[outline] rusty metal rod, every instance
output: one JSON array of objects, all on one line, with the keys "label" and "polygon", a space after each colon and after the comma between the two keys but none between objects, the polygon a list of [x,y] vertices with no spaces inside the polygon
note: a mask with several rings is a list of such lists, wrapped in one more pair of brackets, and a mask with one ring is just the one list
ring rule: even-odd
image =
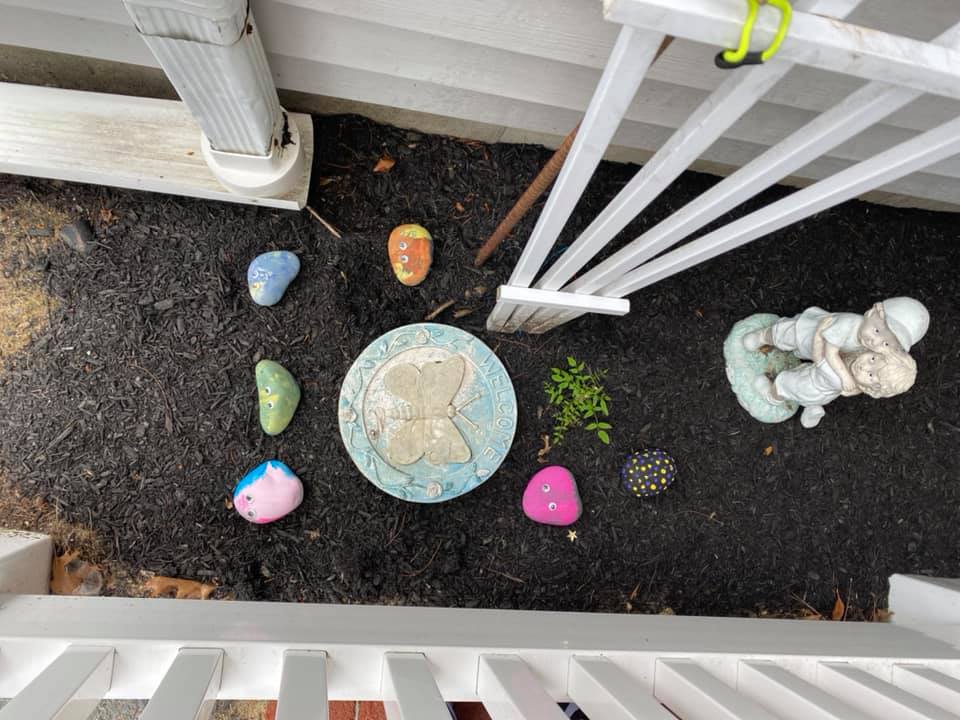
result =
[{"label": "rusty metal rod", "polygon": [[[474,263],[475,267],[481,267],[496,250],[503,241],[555,179],[563,165],[578,131],[580,124],[578,123],[563,140],[546,164],[478,251]],[[663,54],[673,40],[671,36],[665,37],[654,58],[653,63]]]}]

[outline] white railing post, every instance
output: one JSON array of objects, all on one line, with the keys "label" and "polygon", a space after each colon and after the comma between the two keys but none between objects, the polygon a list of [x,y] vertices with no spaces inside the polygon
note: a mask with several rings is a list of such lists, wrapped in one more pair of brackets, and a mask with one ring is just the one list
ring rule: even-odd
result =
[{"label": "white railing post", "polygon": [[571,698],[589,717],[607,720],[671,720],[675,716],[663,707],[653,696],[652,683],[642,684],[622,670],[610,659],[600,656],[575,656],[570,660],[569,691]]},{"label": "white railing post", "polygon": [[657,660],[655,687],[656,697],[680,717],[695,720],[776,720],[778,719],[752,700],[734,690],[691,659],[685,658]]},{"label": "white railing post", "polygon": [[[663,35],[623,26],[620,32],[598,85],[592,97],[571,149],[532,233],[508,282],[512,286],[527,287],[531,285],[612,139],[663,39]],[[508,330],[511,315],[516,305],[503,301],[497,303],[487,322],[487,329],[501,331]]]},{"label": "white railing post", "polygon": [[[780,80],[794,66],[788,62],[776,60],[731,72],[720,85],[682,124],[538,281],[535,288],[551,291],[557,291],[567,282],[658,196],[711,145]],[[861,0],[808,0],[798,3],[798,9],[843,18],[857,6]],[[509,328],[520,329],[526,323],[537,325],[536,306],[519,307],[511,319]]]},{"label": "white railing post", "polygon": [[913,694],[924,698],[935,705],[952,712],[960,711],[960,679],[948,675],[935,669],[921,665],[894,665],[893,670],[893,684]]},{"label": "white railing post", "polygon": [[281,681],[277,705],[276,720],[329,720],[326,668],[327,654],[323,651],[288,650],[284,654]]},{"label": "white railing post", "polygon": [[823,662],[818,665],[817,681],[819,686],[836,696],[844,697],[851,704],[873,717],[888,718],[900,720],[956,720],[957,716],[864,670],[844,662]]},{"label": "white railing post", "polygon": [[45,535],[21,531],[0,529],[0,593],[45,594],[49,592],[53,546],[51,538]]},{"label": "white railing post", "polygon": [[528,666],[516,655],[482,655],[480,659],[477,687],[477,692],[492,720],[566,720],[566,716],[559,708],[555,700],[549,696]]},{"label": "white railing post", "polygon": [[870,716],[865,715],[839,699],[774,663],[767,661],[742,661],[739,666],[737,690],[774,712],[780,720],[871,720]]},{"label": "white railing post", "polygon": [[807,217],[947,158],[960,152],[960,118],[957,118],[790,195],[661,256],[626,274],[609,288],[612,295],[621,297]]},{"label": "white railing post", "polygon": [[935,578],[917,575],[895,574],[890,577],[889,605],[893,613],[892,620],[895,624],[917,629],[933,625],[951,625],[960,627],[960,579]]},{"label": "white railing post", "polygon": [[139,32],[202,129],[201,148],[210,170],[225,187],[246,195],[269,196],[281,195],[300,183],[305,152],[297,124],[281,108],[262,44],[247,0],[123,0]]},{"label": "white railing post", "polygon": [[450,715],[436,684],[425,656],[420,653],[391,653],[385,653],[383,661],[381,691],[388,720],[450,720]]},{"label": "white railing post", "polygon": [[223,651],[218,649],[204,649],[186,648],[180,650],[141,715],[140,720],[209,720],[220,687],[223,662]]},{"label": "white railing post", "polygon": [[0,720],[85,720],[110,688],[114,661],[114,649],[110,647],[70,646],[49,665],[21,692],[0,710]]},{"label": "white railing post", "polygon": [[[765,189],[921,96],[920,91],[879,82],[870,82],[725,178],[562,289],[566,293],[570,292],[608,296],[612,294],[611,288],[619,278]],[[584,314],[584,310],[560,312],[541,311],[531,322],[531,332],[545,332]],[[960,23],[930,42],[954,48],[960,43]]]}]

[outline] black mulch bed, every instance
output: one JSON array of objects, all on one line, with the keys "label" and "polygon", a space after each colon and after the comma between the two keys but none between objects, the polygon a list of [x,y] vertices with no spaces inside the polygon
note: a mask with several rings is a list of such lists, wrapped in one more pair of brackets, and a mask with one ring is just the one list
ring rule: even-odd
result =
[{"label": "black mulch bed", "polygon": [[[545,336],[487,334],[484,327],[497,284],[506,279],[535,220],[534,211],[486,269],[472,269],[473,252],[550,154],[540,148],[466,142],[385,127],[354,116],[317,119],[318,145],[311,204],[345,234],[337,241],[310,215],[102,188],[8,178],[6,201],[29,190],[45,203],[82,210],[94,222],[100,246],[87,258],[56,246],[44,260],[50,290],[62,303],[49,328],[0,375],[2,469],[21,489],[53,501],[69,519],[91,524],[109,544],[115,559],[137,569],[216,582],[236,598],[595,611],[656,611],[666,607],[683,614],[730,614],[799,607],[795,595],[828,610],[836,586],[862,608],[883,600],[891,572],[960,575],[958,444],[960,440],[960,253],[956,216],[850,202],[636,294],[631,315],[621,319],[586,318]],[[339,382],[365,345],[390,328],[413,322],[450,297],[459,303],[437,318],[477,334],[496,350],[513,377],[519,400],[519,429],[511,454],[494,478],[465,497],[436,507],[404,503],[376,490],[353,468],[337,432]],[[879,298],[911,293],[928,305],[933,319],[929,336],[914,349],[920,376],[913,391],[894,400],[844,399],[831,405],[820,429],[803,430],[798,421],[762,426],[739,408],[725,378],[720,344],[733,322],[757,310],[791,314],[811,305],[863,311]],[[608,447],[575,430],[548,460],[569,466],[578,479],[586,508],[572,543],[565,529],[535,525],[522,515],[519,500],[551,422],[540,414],[547,371],[569,354],[608,371],[613,441]],[[306,500],[296,514],[269,526],[251,526],[225,505],[236,480],[253,465],[274,456],[290,464],[306,483]],[[265,437],[258,426],[253,367],[261,356],[280,360],[300,380],[305,395],[291,428],[276,438]],[[436,238],[436,265],[424,285],[410,290],[395,282],[385,256],[385,238],[394,224],[421,221]],[[627,497],[618,489],[617,470],[626,453],[646,446],[662,446],[677,457],[681,476],[671,491],[654,501]],[[246,295],[245,268],[254,254],[286,248],[301,256],[303,270],[280,306],[257,308]],[[562,236],[568,243],[636,169],[605,163]],[[715,178],[687,173],[630,230],[647,228],[715,182]],[[388,175],[370,172],[384,150],[398,160]],[[105,223],[100,208],[111,207],[115,222]],[[458,308],[474,308],[474,313],[453,321]],[[788,192],[778,188],[749,206]]]}]

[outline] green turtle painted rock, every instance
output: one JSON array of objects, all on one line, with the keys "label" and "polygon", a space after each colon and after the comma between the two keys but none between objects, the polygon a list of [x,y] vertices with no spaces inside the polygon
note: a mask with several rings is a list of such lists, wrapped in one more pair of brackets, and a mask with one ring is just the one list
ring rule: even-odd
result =
[{"label": "green turtle painted rock", "polygon": [[269,435],[276,435],[282,432],[289,424],[295,412],[301,397],[300,389],[291,373],[278,363],[271,360],[262,360],[257,363],[255,371],[259,403],[261,428]]}]

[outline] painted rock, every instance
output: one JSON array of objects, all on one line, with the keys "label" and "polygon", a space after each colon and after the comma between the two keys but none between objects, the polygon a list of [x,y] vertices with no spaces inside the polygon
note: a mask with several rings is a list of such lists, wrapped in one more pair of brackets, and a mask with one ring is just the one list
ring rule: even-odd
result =
[{"label": "painted rock", "polygon": [[388,245],[388,254],[391,265],[398,280],[403,284],[409,286],[415,286],[421,283],[426,277],[431,267],[433,255],[433,242],[430,233],[424,228],[417,224],[406,224],[395,227],[389,236]]},{"label": "painted rock", "polygon": [[650,497],[661,493],[673,483],[676,477],[676,464],[674,458],[661,449],[650,449],[629,455],[620,473],[621,483],[625,489],[641,497]]},{"label": "painted rock", "polygon": [[565,467],[553,465],[536,472],[529,482],[523,496],[522,505],[524,513],[531,519],[539,523],[558,526],[565,526],[573,524],[581,516],[582,506],[574,477]]},{"label": "painted rock", "polygon": [[300,262],[296,255],[288,251],[272,251],[257,256],[250,264],[247,271],[247,279],[251,298],[258,304],[264,306],[272,306],[279,302],[288,286],[298,274],[300,269]]},{"label": "painted rock", "polygon": [[260,464],[248,472],[239,482],[234,490],[233,503],[235,510],[249,522],[263,524],[277,520],[290,513],[301,504],[303,497],[303,486],[301,481],[286,464],[277,460],[272,460]]},{"label": "painted rock", "polygon": [[280,434],[289,424],[295,412],[301,397],[301,392],[292,374],[277,362],[270,360],[262,360],[256,364],[255,373],[258,393],[261,428],[270,436]]}]

